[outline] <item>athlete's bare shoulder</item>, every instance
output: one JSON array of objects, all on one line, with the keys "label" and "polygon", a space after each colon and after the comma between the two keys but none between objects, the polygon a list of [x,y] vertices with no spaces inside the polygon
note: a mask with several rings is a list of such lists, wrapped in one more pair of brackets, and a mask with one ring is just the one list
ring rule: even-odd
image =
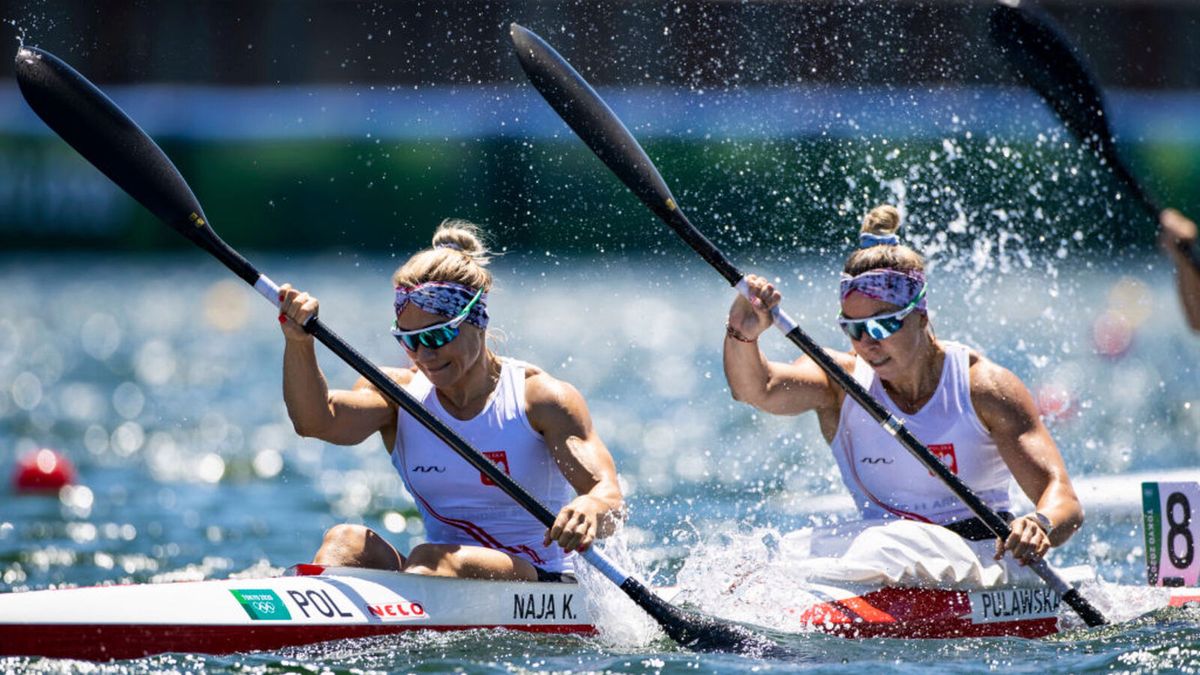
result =
[{"label": "athlete's bare shoulder", "polygon": [[525,370],[525,377],[527,381],[540,376],[550,377],[546,372],[546,371],[535,365],[527,362],[521,362]]},{"label": "athlete's bare shoulder", "polygon": [[526,400],[532,406],[549,404],[555,406],[567,407],[571,399],[579,396],[578,392],[570,384],[551,375],[540,367],[530,364],[525,364]]}]

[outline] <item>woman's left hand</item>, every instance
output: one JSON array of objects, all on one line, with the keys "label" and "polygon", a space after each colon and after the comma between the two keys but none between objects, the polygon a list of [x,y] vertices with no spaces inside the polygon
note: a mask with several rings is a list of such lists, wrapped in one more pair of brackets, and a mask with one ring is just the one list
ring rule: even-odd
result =
[{"label": "woman's left hand", "polygon": [[566,552],[586,550],[594,541],[599,528],[599,518],[609,509],[602,501],[589,495],[580,495],[565,506],[559,513],[552,527],[547,530],[543,544],[547,546],[556,541]]},{"label": "woman's left hand", "polygon": [[1011,552],[1013,556],[1023,566],[1029,563],[1042,558],[1051,547],[1051,543],[1048,535],[1032,513],[1015,519],[1010,524],[1011,533],[1007,540],[1003,542],[997,540],[995,560],[1001,560],[1007,550]]},{"label": "woman's left hand", "polygon": [[1191,220],[1175,209],[1166,209],[1160,213],[1160,222],[1159,243],[1162,249],[1177,262],[1186,261],[1189,256],[1188,252],[1198,239],[1198,229],[1196,223]]}]

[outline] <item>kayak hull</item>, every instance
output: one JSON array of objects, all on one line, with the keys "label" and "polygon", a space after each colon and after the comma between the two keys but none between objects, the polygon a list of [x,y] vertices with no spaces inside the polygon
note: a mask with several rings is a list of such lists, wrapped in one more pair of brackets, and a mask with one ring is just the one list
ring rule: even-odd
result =
[{"label": "kayak hull", "polygon": [[36,656],[98,660],[126,659],[171,652],[218,654],[283,648],[331,640],[425,630],[443,631],[498,628],[553,634],[590,634],[596,632],[582,589],[574,583],[504,582],[430,577],[375,570],[301,565],[292,574],[270,578],[108,586],[14,593],[0,596],[0,656]]},{"label": "kayak hull", "polygon": [[[271,650],[335,640],[397,634],[415,630],[446,631],[499,628],[536,633],[590,635],[598,631],[582,586],[571,583],[509,582],[438,578],[384,571],[300,565],[279,577],[93,587],[0,594],[0,656],[28,656],[102,661],[128,659],[164,653],[219,654]],[[820,632],[848,638],[941,639],[999,637],[1041,638],[1059,632],[1060,597],[1045,586],[972,591],[925,588],[849,588],[820,584],[804,584],[812,602],[790,611],[796,632]],[[1200,602],[1200,594],[1193,589],[1174,589],[1170,605]],[[677,589],[659,589],[668,597]]]}]

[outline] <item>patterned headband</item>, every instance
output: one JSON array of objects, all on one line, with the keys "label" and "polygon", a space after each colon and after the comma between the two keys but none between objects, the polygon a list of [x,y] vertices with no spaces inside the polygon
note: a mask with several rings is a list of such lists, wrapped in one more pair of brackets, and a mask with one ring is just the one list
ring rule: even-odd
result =
[{"label": "patterned headband", "polygon": [[[471,301],[480,290],[452,282],[435,282],[422,283],[412,287],[396,287],[395,292],[395,312],[397,317],[410,302],[426,313],[436,314],[450,318],[457,316]],[[470,309],[465,321],[482,329],[486,328],[489,320],[486,306],[487,294],[483,293]]]},{"label": "patterned headband", "polygon": [[[925,286],[926,281],[924,273],[919,271],[903,272],[888,268],[870,270],[854,277],[845,273],[841,274],[840,297],[843,301],[851,292],[858,292],[868,297],[901,307],[906,306],[915,299]],[[922,297],[916,306],[916,311],[926,312],[926,297]]]}]

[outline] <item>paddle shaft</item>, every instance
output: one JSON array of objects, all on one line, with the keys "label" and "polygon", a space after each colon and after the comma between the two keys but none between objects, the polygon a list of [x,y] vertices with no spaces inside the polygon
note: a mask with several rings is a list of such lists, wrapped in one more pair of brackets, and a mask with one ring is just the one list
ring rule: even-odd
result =
[{"label": "paddle shaft", "polygon": [[[1115,147],[1115,140],[1109,136],[1106,142],[1101,142],[1096,145],[1101,157],[1110,168],[1150,221],[1159,226],[1162,209],[1148,194],[1144,188],[1121,158]],[[1178,249],[1187,256],[1193,267],[1200,270],[1200,252],[1195,245],[1189,245],[1185,242],[1178,242]]]},{"label": "paddle shaft", "polygon": [[[280,305],[278,287],[214,232],[189,186],[162,150],[114,103],[82,75],[50,53],[34,48],[23,48],[17,53],[16,72],[20,89],[33,110],[74,149],[169,226],[219,260],[276,307]],[[371,383],[387,398],[423,425],[542,523],[552,527],[556,516],[368,360],[315,317],[306,323],[305,329]],[[778,650],[774,644],[738,626],[719,624],[703,616],[686,613],[660,599],[634,576],[627,574],[592,546],[581,556],[620,588],[642,609],[652,616],[669,636],[687,647],[699,650],[734,650],[760,654]]]},{"label": "paddle shaft", "polygon": [[[824,372],[924,466],[935,475],[1002,541],[1009,537],[1011,530],[1006,521],[984,502],[919,440],[911,432],[900,419],[891,413],[848,373],[789,316],[781,308],[772,308],[773,322],[776,328],[805,354],[815,361]],[[664,220],[688,245],[714,268],[748,300],[751,296],[743,275],[714,244],[697,229],[679,209],[672,198],[669,214]],[[1108,624],[1103,614],[1058,575],[1042,558],[1029,564],[1030,568],[1062,597],[1063,601],[1075,610],[1089,627]]]},{"label": "paddle shaft", "polygon": [[[548,528],[554,524],[555,515],[522,487],[441,420],[430,412],[392,379],[325,325],[316,316],[304,323],[304,329],[373,385],[384,395],[441,440]],[[590,547],[579,554],[604,576],[618,586],[645,611],[655,618],[671,637],[682,636],[681,641],[695,640],[696,627],[678,625],[691,620],[656,596],[637,578],[623,571],[595,547]],[[214,233],[202,246],[275,306],[279,306],[279,287],[266,276],[258,273],[249,262]]]},{"label": "paddle shaft", "polygon": [[[750,297],[743,275],[715,245],[694,226],[682,212],[658,170],[632,134],[594,90],[565,59],[537,35],[515,23],[510,28],[519,59],[530,80],[550,105],[591,149],[638,198],[743,295]],[[877,401],[800,328],[798,324],[777,307],[772,310],[774,325],[893,436],[923,465],[934,474],[1001,540],[1007,539],[1011,531],[1006,522],[981,500],[958,476],[953,473],[893,415]],[[1106,624],[1104,617],[1074,589],[1068,585],[1042,560],[1030,565],[1090,626]]]}]

